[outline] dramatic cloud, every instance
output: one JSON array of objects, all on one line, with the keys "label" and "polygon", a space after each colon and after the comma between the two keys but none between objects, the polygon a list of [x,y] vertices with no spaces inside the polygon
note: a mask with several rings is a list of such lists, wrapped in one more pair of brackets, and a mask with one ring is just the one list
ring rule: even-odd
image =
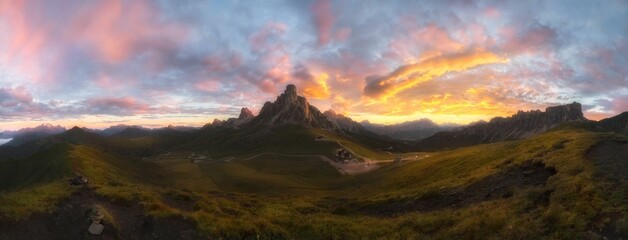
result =
[{"label": "dramatic cloud", "polygon": [[177,45],[183,42],[187,35],[187,30],[184,26],[160,21],[159,10],[148,1],[144,0],[134,1],[111,0],[103,1],[80,12],[72,19],[68,37],[79,44],[84,44],[94,56],[99,58],[106,63],[119,63],[138,53],[154,51],[161,52],[167,52],[175,50]]},{"label": "dramatic cloud", "polygon": [[482,51],[452,55],[433,57],[414,64],[406,65],[398,68],[386,76],[371,76],[366,78],[367,84],[363,92],[368,96],[376,97],[385,100],[395,95],[400,92],[414,87],[421,82],[425,82],[449,72],[461,71],[487,64],[502,63],[508,62],[508,60],[499,57],[493,53]]},{"label": "dramatic cloud", "polygon": [[0,130],[50,122],[65,125],[102,126],[110,121],[140,124],[184,124],[201,125],[213,119],[237,115],[238,109],[245,106],[257,111],[265,101],[271,100],[290,83],[295,84],[301,93],[322,110],[333,109],[358,120],[368,119],[373,122],[392,122],[429,118],[437,122],[465,123],[513,114],[518,110],[542,109],[548,106],[579,101],[585,106],[585,116],[595,120],[628,111],[628,4],[625,0],[597,2],[580,0],[532,1],[365,1],[312,0],[308,1],[226,1],[218,3],[201,1],[97,0],[82,1],[0,0],[0,88]]}]

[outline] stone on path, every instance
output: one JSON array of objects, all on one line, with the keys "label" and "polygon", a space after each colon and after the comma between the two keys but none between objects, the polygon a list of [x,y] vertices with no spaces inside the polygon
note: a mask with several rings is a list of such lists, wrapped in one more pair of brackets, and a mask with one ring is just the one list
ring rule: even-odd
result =
[{"label": "stone on path", "polygon": [[88,229],[88,232],[93,235],[101,235],[104,229],[104,225],[103,225],[99,223],[93,222]]}]

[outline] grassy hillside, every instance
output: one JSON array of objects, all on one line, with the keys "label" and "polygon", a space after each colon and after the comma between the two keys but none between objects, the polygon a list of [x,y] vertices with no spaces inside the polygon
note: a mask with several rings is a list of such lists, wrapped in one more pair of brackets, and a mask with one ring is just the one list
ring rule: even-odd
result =
[{"label": "grassy hillside", "polygon": [[[43,155],[60,158],[31,158],[19,163],[25,170],[23,176],[39,171],[49,162],[67,163],[52,175],[39,178],[27,187],[19,186],[25,178],[11,176],[2,182],[8,190],[0,196],[0,211],[6,217],[51,210],[49,200],[69,195],[72,191],[60,179],[73,172],[89,177],[91,191],[111,201],[140,206],[146,214],[161,218],[177,217],[193,223],[205,236],[226,238],[299,239],[360,239],[369,238],[402,239],[595,239],[604,236],[612,238],[628,235],[628,180],[625,176],[628,137],[607,133],[596,133],[577,128],[565,128],[522,140],[483,145],[436,153],[417,161],[386,164],[372,172],[349,176],[340,175],[334,168],[317,159],[316,155],[325,155],[339,147],[335,141],[315,141],[314,136],[319,135],[337,141],[363,156],[386,159],[388,155],[330,133],[295,127],[269,136],[253,132],[246,135],[259,136],[263,143],[242,141],[232,130],[213,130],[205,136],[173,149],[174,153],[145,158],[108,151],[95,146],[72,145]],[[192,151],[208,155],[203,161],[193,162],[186,157]],[[37,207],[29,209],[15,207],[18,198],[31,199],[29,204]],[[122,219],[123,215],[112,212],[112,218]]]}]

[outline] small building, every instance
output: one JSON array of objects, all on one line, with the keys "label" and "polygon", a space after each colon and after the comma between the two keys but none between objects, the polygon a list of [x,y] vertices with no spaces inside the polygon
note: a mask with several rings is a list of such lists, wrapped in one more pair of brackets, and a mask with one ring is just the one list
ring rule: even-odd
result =
[{"label": "small building", "polygon": [[355,156],[348,150],[344,148],[337,150],[336,154],[335,155],[335,161],[346,163],[350,161],[351,160],[355,160]]}]

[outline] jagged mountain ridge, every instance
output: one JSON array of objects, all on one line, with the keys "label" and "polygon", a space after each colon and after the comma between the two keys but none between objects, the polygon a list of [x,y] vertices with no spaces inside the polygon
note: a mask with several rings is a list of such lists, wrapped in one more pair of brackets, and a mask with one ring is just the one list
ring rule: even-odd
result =
[{"label": "jagged mountain ridge", "polygon": [[546,108],[545,113],[539,110],[527,111],[528,112],[520,111],[510,117],[497,117],[492,119],[488,122],[482,122],[468,126],[460,130],[448,132],[439,132],[432,136],[419,141],[417,145],[418,150],[436,150],[448,148],[455,148],[487,143],[491,143],[500,141],[521,139],[544,132],[560,124],[568,122],[585,122],[589,121],[583,116],[581,104],[575,102],[570,104]]},{"label": "jagged mountain ridge", "polygon": [[268,126],[284,124],[298,124],[311,127],[329,129],[334,129],[335,125],[315,107],[309,104],[306,98],[297,95],[297,90],[295,85],[289,84],[281,95],[278,96],[275,102],[266,102],[263,106],[258,116],[254,117],[249,124],[252,126]]},{"label": "jagged mountain ridge", "polygon": [[233,128],[239,128],[239,126],[243,125],[250,122],[255,116],[248,108],[244,107],[243,107],[240,112],[238,118],[229,118],[226,120],[214,119],[213,122],[206,124],[203,128],[228,127]]}]

